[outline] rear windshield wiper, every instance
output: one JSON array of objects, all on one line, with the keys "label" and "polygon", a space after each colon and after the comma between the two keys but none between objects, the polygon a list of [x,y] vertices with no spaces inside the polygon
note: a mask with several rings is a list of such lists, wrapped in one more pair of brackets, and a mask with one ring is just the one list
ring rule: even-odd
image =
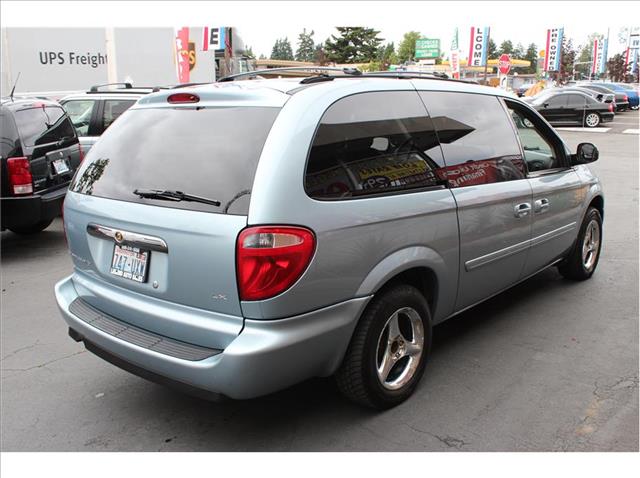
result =
[{"label": "rear windshield wiper", "polygon": [[210,199],[189,194],[179,191],[166,190],[146,189],[136,189],[132,192],[142,198],[159,199],[165,200],[198,202],[215,206],[219,206],[221,205],[220,201]]}]

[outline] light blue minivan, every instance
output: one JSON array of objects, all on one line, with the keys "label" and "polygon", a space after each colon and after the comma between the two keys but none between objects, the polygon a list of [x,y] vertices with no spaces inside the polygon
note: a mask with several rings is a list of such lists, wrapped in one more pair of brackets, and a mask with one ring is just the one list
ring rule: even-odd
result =
[{"label": "light blue minivan", "polygon": [[213,392],[241,400],[270,393],[312,377],[335,375],[340,390],[354,402],[381,409],[401,403],[416,389],[429,356],[433,326],[555,264],[567,279],[589,279],[597,265],[602,239],[603,195],[600,183],[585,164],[598,158],[596,146],[583,142],[573,155],[546,121],[526,104],[493,88],[411,73],[334,74],[330,71],[301,79],[243,79],[163,91],[144,96],[112,125],[90,151],[73,180],[64,205],[64,224],[75,272],[55,286],[56,297],[71,337],[99,356],[135,374],[201,395]]}]

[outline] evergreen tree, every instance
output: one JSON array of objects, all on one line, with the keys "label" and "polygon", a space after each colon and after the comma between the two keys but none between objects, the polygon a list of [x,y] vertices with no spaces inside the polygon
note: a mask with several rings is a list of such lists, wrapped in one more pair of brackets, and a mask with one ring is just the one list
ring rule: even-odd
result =
[{"label": "evergreen tree", "polygon": [[511,55],[512,54],[514,50],[512,42],[510,40],[506,40],[501,43],[498,56],[502,55],[503,54],[507,54]]},{"label": "evergreen tree", "polygon": [[524,60],[530,61],[530,66],[525,69],[525,73],[536,73],[537,69],[538,53],[537,46],[535,43],[531,43],[527,48],[526,52],[524,56]]},{"label": "evergreen tree", "polygon": [[498,57],[497,47],[493,39],[490,36],[487,48],[487,58],[490,59],[497,59]]},{"label": "evergreen tree", "polygon": [[273,47],[271,55],[271,59],[280,60],[293,60],[294,58],[292,48],[288,38],[282,39],[277,39]]},{"label": "evergreen tree", "polygon": [[573,46],[572,39],[564,37],[562,42],[560,64],[560,70],[556,76],[557,82],[561,85],[566,83],[573,75],[573,68],[576,56],[576,52]]},{"label": "evergreen tree", "polygon": [[314,61],[314,52],[315,48],[313,39],[314,31],[307,33],[305,28],[303,32],[299,34],[298,41],[298,48],[295,56],[296,60],[301,61],[310,62]]},{"label": "evergreen tree", "polygon": [[379,31],[370,28],[362,27],[336,27],[338,31],[339,35],[333,35],[325,43],[325,52],[330,60],[339,63],[360,63],[373,61],[376,57],[380,43],[384,40],[378,37]]},{"label": "evergreen tree", "polygon": [[320,43],[315,46],[314,51],[314,57],[313,61],[318,65],[323,66],[327,64],[328,63],[328,59],[326,54],[324,50],[323,44]]},{"label": "evergreen tree", "polygon": [[415,45],[417,40],[421,38],[421,33],[416,31],[410,31],[405,33],[403,39],[399,45],[398,49],[397,58],[400,63],[407,61],[413,60],[415,57]]},{"label": "evergreen tree", "polygon": [[624,57],[620,54],[616,54],[611,58],[607,61],[607,68],[608,76],[612,81],[616,82],[620,82],[624,81],[628,72],[629,67],[625,67],[625,61]]}]

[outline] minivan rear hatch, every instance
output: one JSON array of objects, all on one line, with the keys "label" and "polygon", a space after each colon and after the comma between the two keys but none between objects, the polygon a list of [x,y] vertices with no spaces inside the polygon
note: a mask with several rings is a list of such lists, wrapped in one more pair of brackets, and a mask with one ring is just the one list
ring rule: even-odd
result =
[{"label": "minivan rear hatch", "polygon": [[221,319],[225,323],[236,323],[236,335],[242,328],[242,317],[236,284],[235,245],[238,234],[246,225],[251,189],[261,151],[280,108],[271,106],[196,105],[133,108],[122,115],[105,133],[88,154],[72,183],[65,205],[65,221],[69,245],[76,269],[76,288],[83,299],[98,310],[147,330],[198,345],[225,348],[219,336],[198,333],[199,328],[180,323],[169,311],[178,306],[186,316]]}]

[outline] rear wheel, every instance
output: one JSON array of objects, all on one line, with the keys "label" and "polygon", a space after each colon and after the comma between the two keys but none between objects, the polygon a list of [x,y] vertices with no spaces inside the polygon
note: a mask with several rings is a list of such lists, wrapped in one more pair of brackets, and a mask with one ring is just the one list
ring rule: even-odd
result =
[{"label": "rear wheel", "polygon": [[431,319],[427,302],[422,294],[414,287],[407,285],[397,285],[374,298],[363,314],[357,327],[342,364],[335,377],[340,391],[349,399],[359,404],[379,409],[390,408],[406,400],[414,391],[423,373],[427,358],[431,348]]},{"label": "rear wheel", "polygon": [[38,233],[42,231],[48,227],[53,221],[53,219],[45,220],[29,226],[14,228],[8,228],[14,233],[22,235],[26,235]]},{"label": "rear wheel", "polygon": [[575,245],[571,253],[558,268],[561,274],[566,278],[574,280],[586,280],[592,276],[597,266],[600,254],[602,239],[602,219],[599,211],[595,208],[589,208],[582,225]]},{"label": "rear wheel", "polygon": [[596,127],[600,124],[601,120],[600,115],[597,113],[593,112],[586,114],[584,122],[585,126],[589,127],[591,128]]}]

